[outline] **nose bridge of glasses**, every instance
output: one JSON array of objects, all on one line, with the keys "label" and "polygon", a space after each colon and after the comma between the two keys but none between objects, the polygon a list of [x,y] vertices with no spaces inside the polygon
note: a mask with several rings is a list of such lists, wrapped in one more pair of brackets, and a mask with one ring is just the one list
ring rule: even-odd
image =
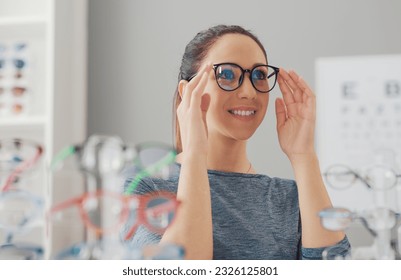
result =
[{"label": "nose bridge of glasses", "polygon": [[[241,75],[239,78],[239,83],[238,81],[239,89],[239,96],[242,98],[247,97],[249,97],[247,98],[256,96],[257,90],[254,83],[252,79],[252,73],[253,69],[244,69],[240,68],[241,70]],[[249,80],[248,79],[245,79],[245,74],[248,73],[249,75]],[[248,85],[246,86],[242,84],[247,83],[248,83]],[[248,82],[246,81],[247,80],[248,80]]]}]

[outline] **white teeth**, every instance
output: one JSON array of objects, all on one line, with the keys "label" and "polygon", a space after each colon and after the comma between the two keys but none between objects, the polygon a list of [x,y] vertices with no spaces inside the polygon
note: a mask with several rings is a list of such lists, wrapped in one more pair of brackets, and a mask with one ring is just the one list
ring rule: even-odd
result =
[{"label": "white teeth", "polygon": [[231,113],[235,115],[247,116],[255,114],[255,111],[251,111],[235,110],[230,110]]}]

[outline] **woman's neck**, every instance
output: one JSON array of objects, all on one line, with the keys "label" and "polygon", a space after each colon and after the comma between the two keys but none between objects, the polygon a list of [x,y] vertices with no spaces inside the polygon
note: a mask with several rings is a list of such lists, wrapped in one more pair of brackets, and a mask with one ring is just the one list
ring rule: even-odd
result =
[{"label": "woman's neck", "polygon": [[[246,141],[235,140],[231,139],[227,139],[224,141],[212,141],[209,137],[208,150],[207,167],[212,170],[216,170],[229,172],[248,173],[254,173],[254,171],[249,160],[248,159],[246,151]],[[183,156],[184,151],[177,156],[177,162],[181,164]]]}]

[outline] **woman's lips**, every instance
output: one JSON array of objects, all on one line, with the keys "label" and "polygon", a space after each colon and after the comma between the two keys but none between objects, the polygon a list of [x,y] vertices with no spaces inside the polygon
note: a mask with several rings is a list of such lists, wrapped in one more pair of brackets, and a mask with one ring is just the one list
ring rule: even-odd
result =
[{"label": "woman's lips", "polygon": [[248,109],[240,108],[229,109],[228,111],[232,116],[240,120],[249,120],[253,119],[256,113],[256,110],[247,108]]}]

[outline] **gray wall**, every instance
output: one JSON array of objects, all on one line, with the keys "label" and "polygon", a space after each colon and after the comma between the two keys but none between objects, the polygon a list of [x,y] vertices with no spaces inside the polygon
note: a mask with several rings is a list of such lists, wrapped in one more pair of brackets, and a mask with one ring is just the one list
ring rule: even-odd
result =
[{"label": "gray wall", "polygon": [[[126,141],[137,142],[152,140],[172,142],[172,103],[180,60],[186,44],[200,30],[216,24],[238,24],[254,31],[265,45],[271,63],[278,66],[295,69],[314,87],[314,66],[315,58],[323,56],[366,55],[401,53],[401,0],[339,0],[333,1],[311,0],[277,0],[273,1],[253,0],[244,1],[226,0],[215,1],[209,0],[196,1],[172,0],[168,1],[146,0],[89,0],[89,69],[88,128],[89,134],[118,134]],[[271,92],[269,111],[264,122],[250,142],[249,153],[252,161],[259,172],[275,176],[293,178],[291,167],[279,147],[275,130],[274,98],[281,93],[277,90]],[[160,76],[155,80],[154,75]]]}]

